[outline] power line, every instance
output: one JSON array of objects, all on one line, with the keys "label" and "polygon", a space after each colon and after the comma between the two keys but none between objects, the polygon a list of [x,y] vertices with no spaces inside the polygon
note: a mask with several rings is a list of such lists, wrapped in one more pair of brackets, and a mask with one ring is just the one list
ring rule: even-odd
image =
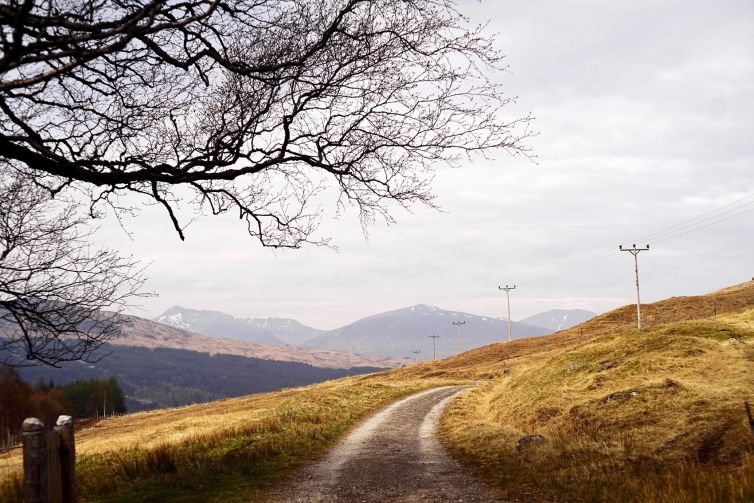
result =
[{"label": "power line", "polygon": [[586,269],[600,266],[607,263],[618,255],[619,251],[612,251],[612,252],[596,255],[595,258],[590,260],[565,269],[559,272],[546,277],[534,283],[535,284],[541,283],[545,281],[551,281],[580,271]]},{"label": "power line", "polygon": [[[661,229],[652,233],[637,237],[632,241],[653,241],[655,244],[672,240],[685,235],[702,230],[729,220],[750,212],[754,210],[754,192],[729,203],[673,225]],[[616,258],[620,251],[612,251],[607,253],[597,254],[583,262],[576,263],[559,271],[528,283],[529,286],[543,284],[583,270],[597,268]]]},{"label": "power line", "polygon": [[[665,234],[672,234],[681,229],[687,227],[692,227],[704,222],[718,218],[720,216],[737,211],[748,206],[754,205],[754,200],[739,204],[744,201],[754,198],[754,193],[753,193],[724,205],[691,218],[646,235],[635,238],[634,241],[644,241],[655,240],[661,237]],[[745,210],[748,211],[754,208]]]},{"label": "power line", "polygon": [[718,224],[732,219],[749,212],[754,211],[754,207],[751,207],[744,210],[729,216],[710,222],[706,224],[667,236],[660,239],[655,240],[655,243],[663,242],[671,240],[681,236],[695,232]]}]

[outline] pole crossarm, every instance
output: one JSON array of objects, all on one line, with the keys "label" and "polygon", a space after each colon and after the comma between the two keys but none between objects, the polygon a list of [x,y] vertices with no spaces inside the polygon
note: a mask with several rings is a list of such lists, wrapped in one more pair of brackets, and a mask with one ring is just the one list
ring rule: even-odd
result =
[{"label": "pole crossarm", "polygon": [[645,245],[645,247],[637,247],[636,244],[632,244],[632,248],[625,248],[621,245],[619,245],[619,250],[621,251],[625,251],[629,252],[634,256],[638,255],[641,251],[647,251],[651,248],[650,247],[649,245]]},{"label": "pole crossarm", "polygon": [[637,330],[641,330],[641,309],[639,280],[638,263],[638,254],[643,251],[647,251],[651,248],[648,244],[643,247],[638,247],[633,243],[631,248],[625,248],[621,245],[619,245],[619,251],[625,251],[630,253],[633,255],[635,268],[636,287],[637,301]]},{"label": "pole crossarm", "polygon": [[516,289],[516,285],[511,286],[507,285],[504,287],[498,286],[499,290],[506,292],[507,305],[508,313],[507,319],[508,323],[508,342],[512,342],[512,329],[510,307],[510,291]]}]

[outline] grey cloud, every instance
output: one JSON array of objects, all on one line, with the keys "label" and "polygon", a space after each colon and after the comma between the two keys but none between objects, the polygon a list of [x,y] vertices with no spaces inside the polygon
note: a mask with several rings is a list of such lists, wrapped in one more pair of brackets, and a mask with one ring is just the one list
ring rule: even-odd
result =
[{"label": "grey cloud", "polygon": [[[323,198],[322,234],[333,236],[340,252],[318,248],[276,253],[260,248],[233,218],[201,217],[189,230],[187,243],[180,243],[159,208],[150,208],[128,223],[136,238],[130,243],[109,219],[99,240],[153,262],[149,285],[162,295],[145,303],[146,314],[154,315],[173,304],[250,316],[287,316],[320,328],[332,328],[373,313],[419,303],[493,316],[502,315],[503,304],[496,285],[507,282],[520,284],[514,298],[514,319],[555,307],[603,310],[634,301],[630,258],[614,253],[618,244],[694,216],[754,192],[754,125],[750,122],[754,112],[754,4],[743,1],[612,2],[462,1],[458,7],[476,23],[491,17],[490,30],[500,32],[500,46],[509,56],[510,72],[500,76],[510,94],[520,97],[511,113],[533,113],[539,136],[532,140],[539,164],[499,154],[495,160],[473,159],[457,170],[438,167],[434,188],[444,213],[416,207],[413,214],[396,211],[397,225],[376,224],[366,243],[353,214],[334,220],[334,199]],[[646,301],[707,291],[752,278],[751,253],[754,244],[752,213],[658,245],[641,258],[643,297]],[[579,263],[587,265],[571,275],[561,273]],[[604,264],[594,257],[611,256]]]}]

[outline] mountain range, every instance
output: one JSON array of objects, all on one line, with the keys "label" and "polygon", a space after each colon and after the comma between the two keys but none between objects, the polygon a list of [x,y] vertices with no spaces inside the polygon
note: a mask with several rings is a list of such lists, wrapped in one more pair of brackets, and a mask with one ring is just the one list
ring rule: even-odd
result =
[{"label": "mountain range", "polygon": [[[175,306],[153,320],[163,324],[196,332],[209,337],[223,337],[269,344],[283,343],[321,350],[334,350],[386,358],[404,358],[416,357],[421,360],[455,354],[459,348],[457,327],[452,322],[465,322],[461,329],[461,349],[466,350],[506,339],[508,327],[505,318],[485,317],[421,304],[367,317],[335,330],[322,331],[285,318],[239,318],[215,311],[202,311]],[[594,316],[592,312],[581,310],[554,310],[532,316],[519,322],[512,322],[512,335],[513,339],[543,335],[570,327]],[[430,335],[436,335],[434,352]]]},{"label": "mountain range", "polygon": [[215,338],[133,316],[123,316],[119,337],[111,341],[111,345],[118,346],[143,347],[152,349],[163,348],[188,350],[213,355],[220,354],[240,356],[259,359],[302,363],[324,368],[376,367],[387,368],[402,365],[402,360],[350,353],[328,349],[306,348],[280,344],[262,344],[230,338]]},{"label": "mountain range", "polygon": [[213,338],[231,338],[261,344],[277,344],[300,345],[323,332],[290,319],[278,318],[239,318],[218,311],[190,309],[179,306],[173,306],[152,321],[177,328],[188,330]]},{"label": "mountain range", "polygon": [[[501,341],[507,339],[507,323],[504,319],[478,316],[472,314],[445,310],[432,306],[421,304],[368,317],[346,326],[320,335],[308,343],[309,347],[335,349],[343,351],[354,351],[356,347],[360,353],[380,356],[407,357],[412,356],[414,351],[420,351],[416,359],[425,360],[435,357],[440,358],[455,354],[459,351],[458,328],[452,322],[463,322],[461,329],[461,351]],[[512,321],[513,338],[529,337],[549,334],[550,330]],[[433,349],[432,335],[436,336]]]}]

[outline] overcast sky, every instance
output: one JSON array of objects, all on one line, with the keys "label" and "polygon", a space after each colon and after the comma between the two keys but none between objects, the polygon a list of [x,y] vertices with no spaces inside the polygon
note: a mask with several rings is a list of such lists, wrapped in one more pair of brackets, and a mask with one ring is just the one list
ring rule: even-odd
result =
[{"label": "overcast sky", "polygon": [[[149,263],[147,288],[160,296],[143,301],[139,316],[154,317],[172,305],[223,311],[234,315],[290,317],[318,328],[335,328],[371,314],[420,303],[491,316],[503,316],[506,305],[497,285],[517,284],[512,300],[513,320],[551,308],[584,308],[599,312],[635,301],[632,258],[616,247],[729,204],[712,218],[677,231],[695,230],[673,239],[646,239],[653,249],[640,255],[642,301],[650,302],[671,296],[703,293],[753,278],[754,211],[734,216],[754,206],[754,192],[754,5],[751,1],[606,1],[464,0],[459,9],[475,22],[490,21],[490,30],[499,33],[498,44],[508,56],[509,72],[500,76],[509,94],[520,98],[511,116],[533,113],[538,136],[529,142],[538,157],[536,164],[501,153],[492,161],[479,159],[459,169],[440,168],[433,188],[443,212],[417,207],[413,213],[396,211],[397,224],[371,227],[367,241],[353,215],[324,219],[321,234],[332,236],[340,251],[314,247],[282,252],[261,248],[234,218],[206,217],[189,226],[186,243],[180,241],[162,212],[152,207],[126,222],[134,241],[109,221],[101,228],[100,241]],[[323,206],[332,210],[336,201],[323,199]]]}]

